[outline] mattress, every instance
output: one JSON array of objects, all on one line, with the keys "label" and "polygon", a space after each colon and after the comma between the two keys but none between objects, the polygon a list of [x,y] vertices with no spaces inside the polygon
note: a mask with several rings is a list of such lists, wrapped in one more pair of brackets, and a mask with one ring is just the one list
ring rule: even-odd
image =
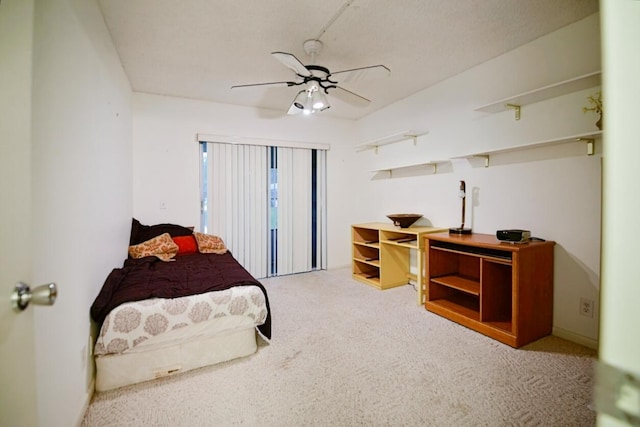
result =
[{"label": "mattress", "polygon": [[265,321],[267,310],[264,294],[258,286],[241,286],[224,290],[170,299],[156,298],[123,304],[110,312],[105,319],[94,349],[96,365],[96,391],[103,391],[179,373],[249,355],[256,352],[256,327]]},{"label": "mattress", "polygon": [[[255,327],[251,327],[228,330],[210,334],[206,332],[200,336],[194,336],[185,341],[155,348],[151,346],[144,351],[128,352],[96,357],[96,379],[95,388],[97,392],[102,392],[117,388],[177,374],[242,357],[255,353],[257,349]],[[217,323],[220,319],[215,319],[210,323]]]},{"label": "mattress", "polygon": [[[122,304],[109,313],[103,323],[95,344],[94,355],[99,356],[141,351],[167,346],[206,332],[230,330],[237,328],[255,327],[264,323],[267,315],[266,301],[262,290],[256,286],[240,286],[220,291],[215,291],[189,296],[174,298],[156,298]],[[217,322],[211,322],[216,319],[222,320]]]}]

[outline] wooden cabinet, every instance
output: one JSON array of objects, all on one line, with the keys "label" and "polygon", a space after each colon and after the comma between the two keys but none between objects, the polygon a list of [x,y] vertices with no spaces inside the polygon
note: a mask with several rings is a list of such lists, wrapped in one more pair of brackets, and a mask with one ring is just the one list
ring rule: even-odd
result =
[{"label": "wooden cabinet", "polygon": [[486,234],[454,235],[447,233],[425,235],[425,259],[426,309],[513,347],[519,347],[550,334],[552,329],[553,301],[553,254],[554,242],[533,241],[522,244],[514,244],[498,241],[495,236]]},{"label": "wooden cabinet", "polygon": [[[415,280],[418,291],[418,301],[420,305],[424,304],[423,293],[425,289],[422,280],[423,263],[424,236],[429,233],[440,232],[446,229],[431,227],[417,227],[401,228],[385,223],[368,223],[352,225],[352,274],[354,279],[381,290],[408,284],[411,279]],[[416,250],[416,274],[411,274],[410,269],[411,250]]]}]

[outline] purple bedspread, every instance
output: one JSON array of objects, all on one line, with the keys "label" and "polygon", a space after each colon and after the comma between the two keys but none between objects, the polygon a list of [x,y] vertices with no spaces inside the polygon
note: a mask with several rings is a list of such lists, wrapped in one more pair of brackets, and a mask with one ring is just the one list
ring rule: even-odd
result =
[{"label": "purple bedspread", "polygon": [[111,310],[123,303],[154,298],[173,298],[227,289],[236,286],[254,285],[259,287],[264,294],[267,308],[267,316],[264,324],[257,327],[266,338],[271,339],[271,318],[268,297],[265,289],[229,252],[223,255],[215,254],[193,254],[176,256],[175,261],[164,262],[155,257],[125,260],[123,267],[112,270],[91,307],[90,315],[100,325]]}]

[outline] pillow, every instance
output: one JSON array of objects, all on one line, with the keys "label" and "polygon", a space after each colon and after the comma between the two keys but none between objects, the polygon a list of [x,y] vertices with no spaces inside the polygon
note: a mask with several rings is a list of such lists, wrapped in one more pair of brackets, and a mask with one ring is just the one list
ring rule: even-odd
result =
[{"label": "pillow", "polygon": [[197,242],[199,253],[208,253],[223,254],[227,252],[227,249],[223,241],[219,236],[211,235],[195,232],[193,234]]},{"label": "pillow", "polygon": [[132,223],[129,245],[136,245],[165,233],[169,233],[171,237],[191,235],[194,231],[189,228],[174,224],[164,223],[150,226],[141,224],[137,219],[133,218]]},{"label": "pillow", "polygon": [[180,236],[172,237],[172,240],[177,244],[178,248],[178,255],[196,253],[198,252],[198,248],[196,238],[192,235],[187,236]]},{"label": "pillow", "polygon": [[161,260],[166,262],[170,261],[178,253],[178,246],[172,239],[168,232],[153,238],[137,245],[129,246],[129,254],[132,258],[137,259],[149,256],[155,256]]}]

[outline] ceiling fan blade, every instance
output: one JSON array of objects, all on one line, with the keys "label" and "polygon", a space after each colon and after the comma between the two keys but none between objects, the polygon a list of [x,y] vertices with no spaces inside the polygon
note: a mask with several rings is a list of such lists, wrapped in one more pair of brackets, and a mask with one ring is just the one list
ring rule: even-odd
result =
[{"label": "ceiling fan blade", "polygon": [[279,61],[284,65],[289,68],[297,74],[304,77],[308,77],[312,75],[310,71],[306,68],[304,64],[293,55],[288,53],[282,52],[271,52],[272,56]]},{"label": "ceiling fan blade", "polygon": [[288,87],[297,85],[301,83],[299,83],[287,81],[282,81],[284,82],[277,82],[257,83],[251,84],[237,85],[231,86],[232,90],[234,88],[248,87],[259,86],[273,85],[274,86],[286,86]]},{"label": "ceiling fan blade", "polygon": [[372,101],[348,90],[338,86],[332,88],[331,95],[343,101],[358,107],[365,107]]},{"label": "ceiling fan blade", "polygon": [[371,66],[358,68],[331,73],[331,77],[337,80],[341,83],[347,83],[351,84],[366,80],[385,77],[389,76],[390,72],[389,68],[383,65]]}]

